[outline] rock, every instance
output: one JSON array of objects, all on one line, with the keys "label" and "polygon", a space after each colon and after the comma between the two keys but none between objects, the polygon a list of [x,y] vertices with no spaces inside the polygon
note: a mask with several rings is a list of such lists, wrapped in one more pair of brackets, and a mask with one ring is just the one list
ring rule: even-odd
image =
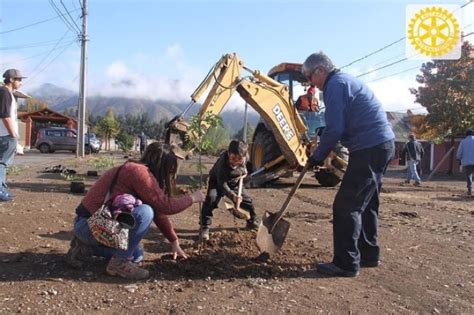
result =
[{"label": "rock", "polygon": [[135,293],[135,292],[138,288],[138,286],[134,284],[130,284],[132,285],[128,285],[124,286],[125,290],[126,290],[131,293]]}]

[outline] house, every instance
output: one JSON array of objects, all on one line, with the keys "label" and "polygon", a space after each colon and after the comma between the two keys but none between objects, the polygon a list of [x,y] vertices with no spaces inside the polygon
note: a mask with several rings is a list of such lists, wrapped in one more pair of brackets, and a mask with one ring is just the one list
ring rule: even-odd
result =
[{"label": "house", "polygon": [[[405,160],[400,154],[405,144],[408,140],[408,136],[411,132],[412,127],[410,125],[407,113],[391,112],[386,112],[388,121],[391,123],[395,136],[395,145],[396,147],[395,158],[389,165],[405,165]],[[436,144],[428,140],[418,139],[424,148],[425,154],[420,164],[422,172],[427,173],[431,172],[441,161],[451,147],[451,139],[445,139],[442,143]],[[449,156],[440,166],[437,172],[442,173],[446,173],[449,169]],[[463,137],[457,137],[454,142],[454,153],[455,155],[459,144]],[[459,168],[459,164],[455,161],[453,168],[453,173],[455,174],[460,172]]]},{"label": "house", "polygon": [[18,113],[18,117],[25,125],[24,137],[22,137],[24,140],[24,147],[27,149],[34,147],[38,131],[42,128],[47,127],[55,126],[60,127],[64,127],[72,129],[77,129],[77,120],[73,118],[59,113],[47,108],[33,112],[26,112]]}]

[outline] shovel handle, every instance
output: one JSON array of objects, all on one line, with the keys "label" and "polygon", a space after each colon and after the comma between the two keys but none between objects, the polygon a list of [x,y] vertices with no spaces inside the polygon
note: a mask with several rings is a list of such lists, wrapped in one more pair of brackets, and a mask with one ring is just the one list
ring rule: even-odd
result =
[{"label": "shovel handle", "polygon": [[299,187],[303,180],[306,173],[309,168],[309,163],[307,163],[304,167],[299,176],[295,184],[292,188],[288,196],[283,204],[281,209],[276,214],[276,218],[271,227],[270,232],[271,233],[276,225],[280,220],[286,211],[292,199]]},{"label": "shovel handle", "polygon": [[[246,175],[242,175],[239,180],[238,195],[239,200],[242,194],[243,184],[243,180],[245,176]],[[241,202],[239,201],[235,204],[235,208],[238,209],[239,209],[240,205]]]}]

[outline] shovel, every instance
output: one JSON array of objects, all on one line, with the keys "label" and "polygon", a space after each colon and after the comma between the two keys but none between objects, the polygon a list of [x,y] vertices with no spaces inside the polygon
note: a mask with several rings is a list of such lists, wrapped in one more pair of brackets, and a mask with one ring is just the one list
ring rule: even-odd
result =
[{"label": "shovel", "polygon": [[[227,199],[227,197],[223,197],[225,198],[221,198],[221,200],[219,203],[219,208],[223,208],[227,210],[235,217],[239,219],[248,220],[250,219],[250,213],[244,209],[240,208],[240,201],[236,204],[235,204]],[[243,179],[246,176],[244,175],[239,178],[238,196],[240,200],[240,198],[242,193],[243,185]]]},{"label": "shovel", "polygon": [[256,242],[257,240],[257,246],[262,253],[267,253],[270,255],[276,253],[282,246],[288,233],[290,227],[290,223],[282,218],[287,209],[292,198],[295,194],[300,185],[309,166],[310,165],[306,164],[284,203],[280,211],[273,213],[266,211],[261,221],[257,235]]}]

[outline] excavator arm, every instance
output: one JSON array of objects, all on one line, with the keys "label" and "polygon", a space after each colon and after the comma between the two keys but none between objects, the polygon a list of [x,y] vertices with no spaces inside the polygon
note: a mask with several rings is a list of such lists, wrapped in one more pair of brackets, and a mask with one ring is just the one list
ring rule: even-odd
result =
[{"label": "excavator arm", "polygon": [[[304,139],[307,129],[299,115],[295,115],[295,108],[290,102],[289,92],[287,86],[271,78],[257,70],[252,70],[244,66],[237,54],[226,54],[217,62],[191,96],[192,103],[196,103],[201,98],[205,92],[209,90],[206,97],[199,110],[199,116],[203,117],[208,114],[219,115],[236,90],[242,98],[257,111],[271,129],[279,146],[285,158],[290,165],[297,165],[304,166],[307,159]],[[181,133],[186,132],[186,124],[183,120],[184,113],[173,121],[175,129]],[[247,77],[243,78],[241,73],[245,70],[251,74]],[[186,135],[192,139],[194,135]]]},{"label": "excavator arm", "polygon": [[[188,131],[188,125],[184,118],[187,111],[208,91],[207,95],[198,112],[199,117],[204,118],[207,114],[219,115],[233,94],[237,91],[241,98],[259,113],[267,129],[267,135],[269,132],[276,142],[275,155],[269,159],[264,153],[260,154],[265,161],[260,166],[258,171],[279,168],[279,175],[287,169],[295,169],[306,164],[308,153],[315,144],[310,141],[305,124],[293,105],[290,95],[289,87],[256,70],[248,69],[234,52],[222,56],[209,72],[205,78],[191,96],[191,102],[183,112],[168,123],[166,142],[182,147],[186,138],[192,141],[196,136]],[[331,171],[333,159],[329,158],[325,164],[325,168],[340,178],[344,174]],[[182,151],[177,155],[184,158],[186,153]],[[207,127],[204,119],[202,120],[203,128]],[[243,71],[248,72],[247,76],[242,76]]]}]

